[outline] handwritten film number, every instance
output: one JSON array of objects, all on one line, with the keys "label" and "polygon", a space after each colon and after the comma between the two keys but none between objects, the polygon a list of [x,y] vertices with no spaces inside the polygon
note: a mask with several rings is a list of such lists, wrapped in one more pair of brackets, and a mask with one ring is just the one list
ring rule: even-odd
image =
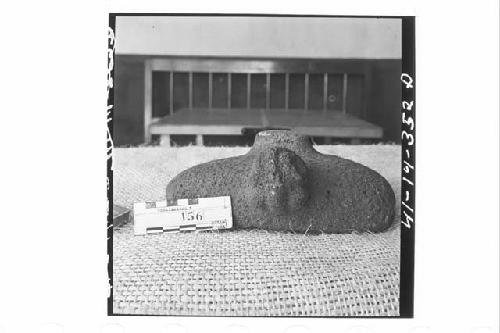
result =
[{"label": "handwritten film number", "polygon": [[[414,144],[414,137],[413,133],[415,125],[414,119],[405,112],[402,112],[402,120],[403,124],[408,126],[407,128],[410,132],[410,133],[405,130],[402,131],[402,139],[407,141],[408,145],[411,146]],[[413,89],[413,78],[409,75],[404,72],[401,76],[401,80],[405,86],[406,89]],[[408,214],[404,209],[401,213],[405,216],[401,221],[404,226],[410,229],[413,222],[413,217]],[[404,111],[411,112],[414,105],[413,101],[408,102],[403,100],[402,107]],[[412,213],[414,212],[413,208],[406,203],[409,199],[410,192],[406,190],[406,199],[402,201],[403,206]],[[408,162],[404,161],[406,165],[404,170],[407,174],[413,167]],[[414,183],[408,182],[412,185]],[[404,176],[403,179],[407,179]]]}]

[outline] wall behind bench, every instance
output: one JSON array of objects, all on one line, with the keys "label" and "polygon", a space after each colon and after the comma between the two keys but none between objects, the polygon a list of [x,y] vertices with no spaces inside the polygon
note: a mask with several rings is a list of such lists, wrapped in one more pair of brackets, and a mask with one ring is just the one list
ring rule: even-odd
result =
[{"label": "wall behind bench", "polygon": [[115,92],[114,139],[115,145],[141,145],[143,138],[144,79],[144,62],[146,58],[162,56],[207,56],[275,58],[298,58],[321,59],[328,62],[353,62],[362,65],[368,63],[372,69],[372,90],[368,99],[368,113],[365,119],[384,128],[384,140],[400,142],[400,104],[401,88],[399,79],[401,71],[401,21],[397,19],[355,18],[268,17],[216,17],[128,16],[116,18]]}]

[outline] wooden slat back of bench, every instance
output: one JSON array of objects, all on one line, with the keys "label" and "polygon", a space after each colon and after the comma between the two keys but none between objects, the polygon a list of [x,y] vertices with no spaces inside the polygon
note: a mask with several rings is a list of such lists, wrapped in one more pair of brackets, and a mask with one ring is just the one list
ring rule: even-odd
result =
[{"label": "wooden slat back of bench", "polygon": [[[365,96],[369,94],[370,88],[371,72],[369,67],[358,62],[340,61],[335,62],[322,60],[309,59],[257,59],[235,58],[203,58],[163,57],[147,59],[145,63],[145,95],[144,118],[145,141],[149,142],[151,138],[149,130],[150,124],[159,119],[153,117],[153,71],[169,72],[168,78],[169,100],[168,112],[171,116],[174,112],[174,73],[188,73],[188,107],[193,108],[193,74],[198,73],[208,73],[208,109],[213,107],[213,73],[227,75],[227,96],[226,107],[231,110],[232,78],[234,74],[246,74],[246,108],[251,109],[252,75],[257,74],[265,74],[265,109],[271,109],[271,74],[283,74],[285,78],[285,100],[284,109],[288,110],[290,99],[290,74],[304,74],[304,109],[307,110],[309,106],[309,75],[322,74],[322,108],[326,113],[328,101],[328,77],[332,74],[338,74],[342,76],[341,112],[346,113],[347,109],[348,84],[350,75],[361,75],[363,79],[363,85]],[[363,115],[366,115],[366,96],[363,102]]]}]

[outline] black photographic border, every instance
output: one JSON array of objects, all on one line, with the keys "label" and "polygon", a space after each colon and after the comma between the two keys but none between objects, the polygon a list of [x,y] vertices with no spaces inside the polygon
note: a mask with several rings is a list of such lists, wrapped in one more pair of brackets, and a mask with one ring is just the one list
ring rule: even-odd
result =
[{"label": "black photographic border", "polygon": [[[177,13],[173,14],[157,13],[109,13],[107,56],[108,71],[107,78],[107,160],[106,164],[108,209],[107,222],[107,244],[108,266],[107,264],[109,289],[107,300],[107,316],[175,316],[173,315],[123,314],[113,314],[113,172],[112,167],[114,95],[114,72],[116,21],[116,16],[242,16],[265,17],[298,17],[331,18],[337,17],[350,18],[400,18],[402,26],[402,63],[401,83],[402,91],[401,112],[402,117],[401,130],[402,138],[401,147],[402,151],[401,176],[401,225],[400,268],[400,294],[399,298],[400,316],[353,316],[349,317],[329,316],[273,316],[285,318],[414,318],[414,284],[415,220],[415,147],[416,143],[415,118],[416,107],[415,92],[416,81],[415,74],[415,16],[375,16],[353,15],[293,15],[271,14],[243,14],[239,13],[231,14],[209,13]],[[265,317],[263,316],[230,316],[234,317]],[[208,317],[195,315],[192,317]]]}]

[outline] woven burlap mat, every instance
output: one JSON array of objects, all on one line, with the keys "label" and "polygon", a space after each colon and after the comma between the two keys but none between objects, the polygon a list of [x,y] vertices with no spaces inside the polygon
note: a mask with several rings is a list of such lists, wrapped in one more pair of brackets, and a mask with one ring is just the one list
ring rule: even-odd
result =
[{"label": "woven burlap mat", "polygon": [[[134,236],[131,222],[115,229],[113,239],[113,312],[119,314],[208,315],[241,316],[399,316],[399,277],[400,243],[399,210],[397,206],[396,223],[389,231],[379,234],[307,235],[256,230]],[[183,147],[179,148],[126,148],[114,150],[113,180],[114,203],[131,208],[133,202],[165,199],[165,186],[171,178],[184,169],[202,162],[246,153],[248,148]],[[336,154],[362,163],[376,170],[389,180],[400,202],[400,146],[324,146],[316,148],[323,153]]]}]

